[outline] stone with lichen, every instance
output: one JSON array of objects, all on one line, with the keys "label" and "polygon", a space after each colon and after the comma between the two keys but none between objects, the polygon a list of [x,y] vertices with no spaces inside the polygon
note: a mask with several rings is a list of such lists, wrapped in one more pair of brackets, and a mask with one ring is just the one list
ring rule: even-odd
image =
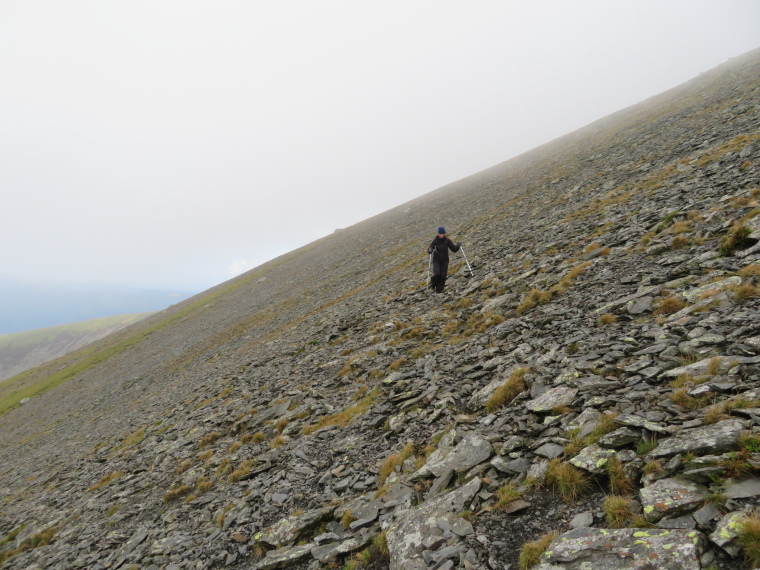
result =
[{"label": "stone with lichen", "polygon": [[656,568],[660,570],[698,570],[702,568],[700,560],[706,542],[702,533],[698,531],[677,529],[612,529],[578,528],[565,533],[550,543],[540,559],[540,563],[534,570],[610,570]]},{"label": "stone with lichen", "polygon": [[645,517],[651,521],[656,521],[665,516],[673,517],[695,511],[703,505],[709,491],[703,486],[685,479],[673,478],[665,478],[639,490]]},{"label": "stone with lichen", "polygon": [[728,553],[733,556],[737,556],[741,550],[737,542],[743,522],[748,518],[746,512],[736,511],[727,514],[720,520],[715,529],[710,535],[710,540],[722,548]]}]

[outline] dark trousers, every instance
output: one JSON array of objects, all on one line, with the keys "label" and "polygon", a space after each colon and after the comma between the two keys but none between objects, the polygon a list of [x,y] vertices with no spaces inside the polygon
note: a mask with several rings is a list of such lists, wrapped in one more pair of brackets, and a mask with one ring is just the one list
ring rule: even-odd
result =
[{"label": "dark trousers", "polygon": [[443,292],[447,276],[449,261],[443,261],[437,260],[434,256],[433,261],[433,274],[431,280],[431,288],[438,292]]}]

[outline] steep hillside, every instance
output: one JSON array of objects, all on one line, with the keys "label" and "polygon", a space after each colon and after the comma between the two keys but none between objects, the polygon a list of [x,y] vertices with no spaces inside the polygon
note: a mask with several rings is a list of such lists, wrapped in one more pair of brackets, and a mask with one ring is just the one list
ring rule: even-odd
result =
[{"label": "steep hillside", "polygon": [[115,332],[148,316],[149,312],[104,318],[4,335],[0,335],[0,380],[8,378],[26,370],[58,358]]},{"label": "steep hillside", "polygon": [[[682,86],[527,153],[311,244],[134,325],[88,348],[4,384],[10,392],[33,383],[50,389],[0,417],[0,557],[8,568],[260,568],[337,566],[388,568],[516,568],[531,552],[522,546],[555,530],[559,535],[542,556],[539,568],[644,568],[736,568],[744,564],[738,537],[760,499],[756,470],[760,467],[760,215],[760,52],[756,50]],[[426,290],[428,244],[439,224],[463,244],[474,274],[455,256],[447,291],[439,296]]]}]

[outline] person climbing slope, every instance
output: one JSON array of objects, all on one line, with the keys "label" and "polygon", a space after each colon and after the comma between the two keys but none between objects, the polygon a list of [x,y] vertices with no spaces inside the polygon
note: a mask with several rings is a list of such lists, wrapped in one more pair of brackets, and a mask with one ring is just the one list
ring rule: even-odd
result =
[{"label": "person climbing slope", "polygon": [[433,274],[431,278],[430,287],[438,293],[443,292],[447,276],[449,260],[449,249],[453,252],[459,251],[461,244],[456,244],[446,236],[446,232],[444,227],[439,227],[437,231],[437,235],[433,240],[428,249],[428,253],[432,255]]}]

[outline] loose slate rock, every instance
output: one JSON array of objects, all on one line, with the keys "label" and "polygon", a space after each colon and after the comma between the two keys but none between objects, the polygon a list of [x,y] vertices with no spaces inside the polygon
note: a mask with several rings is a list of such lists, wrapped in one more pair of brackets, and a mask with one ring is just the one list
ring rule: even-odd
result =
[{"label": "loose slate rock", "polygon": [[262,543],[272,546],[286,546],[294,543],[304,531],[319,522],[332,515],[334,508],[327,507],[310,511],[282,519],[276,523],[255,536],[256,541]]},{"label": "loose slate rock", "polygon": [[631,414],[622,414],[614,417],[614,422],[624,426],[629,426],[641,428],[657,433],[665,434],[669,432],[662,426],[639,416]]},{"label": "loose slate rock", "polygon": [[[713,358],[705,358],[695,363],[665,371],[662,376],[675,378],[681,375],[685,375],[698,376],[708,374],[712,368],[716,368],[716,363]],[[760,359],[756,357],[749,357],[734,356],[720,359],[717,363],[717,372],[721,374],[725,373],[737,365],[743,364],[747,364],[751,365],[760,363]]]},{"label": "loose slate rock", "polygon": [[578,389],[561,386],[552,389],[542,394],[537,398],[527,403],[526,408],[531,411],[539,413],[545,413],[551,411],[552,409],[564,406],[570,406],[578,393]]},{"label": "loose slate rock", "polygon": [[616,452],[611,449],[605,449],[596,445],[592,445],[585,448],[577,455],[569,460],[571,464],[584,470],[594,474],[601,474],[605,472],[607,463],[609,459],[615,456]]},{"label": "loose slate rock", "polygon": [[651,306],[653,302],[654,298],[650,296],[644,296],[632,301],[627,304],[627,310],[629,314],[636,315],[641,314],[648,310]]},{"label": "loose slate rock", "polygon": [[673,478],[666,478],[658,481],[640,490],[641,502],[646,518],[651,521],[656,521],[665,516],[673,517],[695,511],[704,504],[704,500],[708,495],[708,490],[703,486],[688,480]]},{"label": "loose slate rock", "polygon": [[629,444],[641,440],[641,434],[636,430],[626,427],[622,427],[602,437],[597,443],[602,447],[613,449],[623,447]]},{"label": "loose slate rock", "polygon": [[683,297],[691,304],[704,297],[707,292],[715,294],[719,292],[741,284],[743,278],[736,276],[735,276],[716,282],[710,283],[683,293]]},{"label": "loose slate rock", "polygon": [[390,555],[390,568],[407,568],[426,567],[421,557],[423,541],[434,535],[442,534],[438,522],[440,518],[446,518],[450,524],[455,524],[460,517],[455,514],[464,510],[480,489],[481,483],[480,479],[474,478],[469,482],[455,490],[428,501],[419,506],[408,509],[399,509],[394,513],[393,520],[386,526],[386,533]]},{"label": "loose slate rock", "polygon": [[535,454],[541,456],[551,459],[561,456],[563,454],[564,450],[563,446],[550,442],[543,445],[535,450]]},{"label": "loose slate rock", "polygon": [[264,558],[256,565],[257,570],[270,570],[287,567],[295,564],[311,555],[311,551],[314,547],[313,543],[312,544],[300,545],[290,548],[286,547],[268,552]]},{"label": "loose slate rock", "polygon": [[751,477],[739,480],[731,480],[727,481],[722,494],[727,498],[733,499],[754,497],[760,495],[760,479]]},{"label": "loose slate rock", "polygon": [[565,533],[552,542],[541,557],[540,563],[534,570],[611,570],[656,568],[660,570],[701,570],[700,557],[705,547],[705,537],[698,531],[654,529],[610,529],[578,528]]},{"label": "loose slate rock", "polygon": [[717,525],[715,529],[710,535],[710,540],[722,548],[732,556],[736,556],[740,553],[741,549],[737,543],[737,539],[743,523],[747,518],[746,512],[737,511],[725,515]]},{"label": "loose slate rock", "polygon": [[746,428],[746,423],[738,419],[729,419],[721,422],[692,429],[685,429],[680,431],[673,437],[661,440],[659,445],[647,455],[652,458],[668,457],[683,453],[692,453],[696,455],[708,453],[718,453],[734,449],[738,446],[742,433]]},{"label": "loose slate rock", "polygon": [[493,453],[493,448],[487,440],[476,434],[466,436],[455,448],[440,448],[431,454],[426,464],[417,472],[417,476],[424,477],[431,475],[439,477],[449,470],[459,473],[464,473],[473,467],[489,459]]},{"label": "loose slate rock", "polygon": [[594,520],[592,512],[586,511],[575,516],[569,523],[572,528],[587,528],[592,526]]}]

